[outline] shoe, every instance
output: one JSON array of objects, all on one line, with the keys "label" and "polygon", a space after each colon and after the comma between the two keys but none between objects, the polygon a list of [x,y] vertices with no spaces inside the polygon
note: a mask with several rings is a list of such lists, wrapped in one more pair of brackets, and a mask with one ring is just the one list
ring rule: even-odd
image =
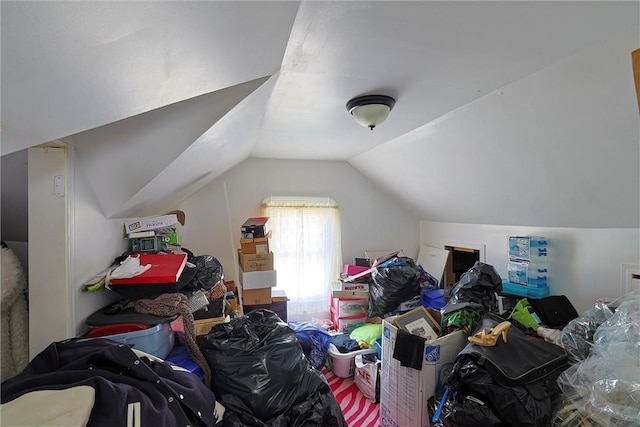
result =
[{"label": "shoe", "polygon": [[473,335],[468,337],[468,341],[474,344],[481,346],[488,347],[492,347],[496,345],[498,337],[501,335],[504,343],[507,343],[507,332],[511,325],[510,321],[505,321],[492,328],[485,328],[479,332]]}]

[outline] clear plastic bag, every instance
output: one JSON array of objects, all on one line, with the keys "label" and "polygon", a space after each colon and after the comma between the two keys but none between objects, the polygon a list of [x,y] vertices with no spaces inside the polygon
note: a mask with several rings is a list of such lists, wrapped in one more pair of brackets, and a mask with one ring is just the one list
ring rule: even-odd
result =
[{"label": "clear plastic bag", "polygon": [[[599,314],[607,318],[593,331],[591,348],[588,357],[564,371],[558,379],[558,384],[562,390],[566,404],[597,425],[621,427],[640,425],[640,291],[635,291],[607,304],[606,311],[600,301],[590,313],[596,315],[591,318],[600,320]],[[579,338],[588,341],[588,334],[586,326],[583,331],[586,335]],[[580,336],[574,332],[574,337]]]},{"label": "clear plastic bag", "polygon": [[554,342],[566,349],[572,363],[576,363],[585,359],[589,356],[593,342],[595,332],[600,326],[614,315],[615,309],[620,301],[613,299],[598,299],[592,307],[587,310],[578,317],[570,321],[561,331]]}]

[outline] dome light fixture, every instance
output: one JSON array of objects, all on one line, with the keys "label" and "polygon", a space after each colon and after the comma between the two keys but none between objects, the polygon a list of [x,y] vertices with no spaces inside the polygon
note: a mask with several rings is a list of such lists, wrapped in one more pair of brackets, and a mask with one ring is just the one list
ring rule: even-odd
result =
[{"label": "dome light fixture", "polygon": [[357,122],[363,126],[368,127],[372,130],[386,119],[393,108],[396,102],[394,98],[384,95],[366,95],[351,99],[347,102],[346,107],[350,114],[354,117]]}]

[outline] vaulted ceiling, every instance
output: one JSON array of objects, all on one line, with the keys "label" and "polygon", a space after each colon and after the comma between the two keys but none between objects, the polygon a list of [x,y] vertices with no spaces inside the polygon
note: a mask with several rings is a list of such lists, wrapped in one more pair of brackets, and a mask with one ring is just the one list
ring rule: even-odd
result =
[{"label": "vaulted ceiling", "polygon": [[[640,222],[640,126],[631,65],[631,52],[640,46],[640,8],[638,2],[514,1],[317,1],[95,2],[1,1],[1,47],[2,155],[57,139],[74,146],[80,165],[92,171],[90,182],[107,217],[154,215],[162,204],[178,202],[249,157],[289,159],[345,160],[427,220],[486,224],[588,227],[638,227]],[[390,95],[398,100],[387,121],[372,131],[357,124],[344,108],[351,97],[373,93]]]}]

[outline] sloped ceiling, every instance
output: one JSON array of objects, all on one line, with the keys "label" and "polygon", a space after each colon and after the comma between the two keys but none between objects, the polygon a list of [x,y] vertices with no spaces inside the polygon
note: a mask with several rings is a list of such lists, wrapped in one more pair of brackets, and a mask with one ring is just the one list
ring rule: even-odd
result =
[{"label": "sloped ceiling", "polygon": [[[247,157],[346,160],[426,220],[513,225],[592,227],[639,227],[640,218],[640,134],[630,55],[640,45],[639,2],[482,1],[416,2],[383,1],[129,2],[1,2],[2,30],[2,155],[59,138],[75,147],[80,164],[94,172],[91,184],[107,217],[147,216],[183,199]],[[371,93],[393,95],[398,101],[388,120],[373,131],[359,126],[347,113],[344,105],[351,97]]]}]

